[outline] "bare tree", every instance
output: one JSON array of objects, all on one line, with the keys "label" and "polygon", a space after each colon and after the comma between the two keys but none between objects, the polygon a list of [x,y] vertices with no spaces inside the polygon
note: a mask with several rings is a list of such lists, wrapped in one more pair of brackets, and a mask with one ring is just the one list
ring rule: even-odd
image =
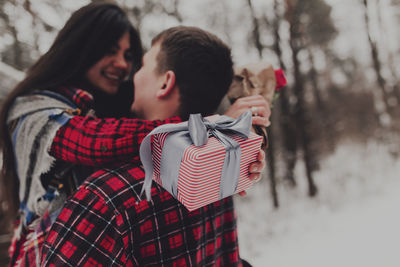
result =
[{"label": "bare tree", "polygon": [[[286,171],[285,176],[286,180],[294,187],[296,183],[294,176],[294,169],[297,159],[297,142],[296,133],[292,109],[290,104],[289,99],[291,93],[290,88],[284,88],[286,89],[281,91],[279,99],[280,114],[281,116],[280,121],[282,132],[283,137],[284,153],[285,154],[284,161],[286,167],[285,170]],[[288,71],[282,58],[282,50],[280,45],[281,41],[279,32],[282,16],[279,10],[279,0],[274,0],[274,10],[275,18],[272,24],[274,39],[273,49],[277,55],[280,66],[284,71]]]},{"label": "bare tree", "polygon": [[252,32],[252,38],[259,55],[260,60],[262,57],[263,50],[265,46],[261,43],[260,34],[260,27],[259,22],[255,14],[255,12],[251,0],[247,0],[248,5],[249,7],[250,13],[252,20],[253,27]]},{"label": "bare tree", "polygon": [[395,67],[395,62],[396,58],[398,58],[396,54],[395,55],[389,47],[388,48],[387,41],[388,37],[387,30],[383,22],[382,5],[382,1],[376,1],[376,11],[378,18],[378,23],[380,34],[383,40],[383,41],[379,42],[382,47],[381,51],[385,52],[386,54],[387,66],[390,72],[393,82],[393,88],[394,95],[397,99],[397,104],[399,104],[400,102],[400,87],[398,83],[400,79]]},{"label": "bare tree", "polygon": [[381,70],[382,67],[379,58],[379,54],[376,43],[373,39],[371,34],[370,23],[370,19],[368,11],[368,0],[361,0],[364,7],[364,18],[368,40],[370,48],[371,56],[372,61],[374,70],[376,75],[377,83],[381,91],[381,99],[377,99],[383,101],[384,105],[384,109],[377,110],[379,117],[390,114],[391,112],[391,108],[389,102],[389,95],[386,89],[386,82],[382,75]]},{"label": "bare tree", "polygon": [[14,67],[21,70],[23,65],[22,60],[22,54],[23,54],[21,45],[18,39],[18,33],[13,21],[10,20],[9,15],[4,12],[3,7],[0,12],[0,17],[4,22],[6,28],[13,38],[13,43],[11,47],[12,51],[12,59],[11,57],[8,63]]},{"label": "bare tree", "polygon": [[305,83],[300,68],[301,63],[298,57],[299,53],[304,47],[303,38],[304,29],[300,19],[299,7],[303,4],[296,0],[286,0],[286,19],[289,24],[289,42],[292,52],[292,57],[294,77],[294,83],[293,88],[296,99],[294,106],[294,116],[296,124],[296,129],[297,133],[303,153],[305,166],[306,166],[306,174],[308,182],[308,192],[310,196],[315,196],[317,193],[317,188],[314,181],[312,173],[315,167],[315,162],[316,160],[311,149],[311,138],[308,128],[310,120],[306,116],[305,87]]},{"label": "bare tree", "polygon": [[[279,207],[278,195],[276,187],[276,182],[275,159],[275,150],[273,128],[272,130],[273,124],[267,128],[268,144],[266,151],[267,160],[268,164],[268,168],[270,185],[270,189],[272,196],[273,203],[274,207]],[[252,20],[252,25],[253,27],[251,31],[252,35],[251,36],[251,43],[253,43],[258,52],[260,60],[262,60],[263,56],[263,51],[266,46],[262,44],[260,36],[261,36],[260,31],[261,26],[258,18],[256,17],[253,5],[251,0],[247,0],[247,2]],[[267,21],[266,17],[264,17],[264,21]]]}]

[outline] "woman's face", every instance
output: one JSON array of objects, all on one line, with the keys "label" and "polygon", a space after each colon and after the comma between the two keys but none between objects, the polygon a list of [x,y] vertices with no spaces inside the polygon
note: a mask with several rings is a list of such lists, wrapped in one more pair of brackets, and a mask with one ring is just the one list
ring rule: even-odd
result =
[{"label": "woman's face", "polygon": [[125,79],[128,73],[130,73],[132,66],[132,57],[130,49],[130,35],[128,31],[121,38],[118,42],[116,46],[112,47],[111,51],[108,53],[96,63],[87,71],[86,76],[89,83],[97,89],[109,94],[116,94],[120,85]]}]

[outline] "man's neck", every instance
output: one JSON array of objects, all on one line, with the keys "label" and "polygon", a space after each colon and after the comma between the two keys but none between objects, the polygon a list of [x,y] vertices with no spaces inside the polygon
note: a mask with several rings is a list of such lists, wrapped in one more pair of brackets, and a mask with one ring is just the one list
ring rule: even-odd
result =
[{"label": "man's neck", "polygon": [[164,120],[171,117],[178,116],[179,114],[178,110],[180,105],[179,100],[178,98],[169,98],[168,100],[158,101],[156,102],[150,107],[146,110],[145,111],[142,117],[147,120]]},{"label": "man's neck", "polygon": [[178,112],[172,111],[173,110],[164,109],[160,108],[159,110],[157,107],[157,110],[155,110],[150,114],[148,116],[144,116],[146,120],[152,121],[155,120],[164,120],[171,117],[178,116]]}]

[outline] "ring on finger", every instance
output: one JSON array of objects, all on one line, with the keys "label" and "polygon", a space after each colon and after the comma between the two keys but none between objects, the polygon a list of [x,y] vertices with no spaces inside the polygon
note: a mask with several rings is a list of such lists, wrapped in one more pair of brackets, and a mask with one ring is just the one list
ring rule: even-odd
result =
[{"label": "ring on finger", "polygon": [[253,106],[251,107],[251,111],[253,115],[254,116],[258,116],[258,109],[260,108]]}]

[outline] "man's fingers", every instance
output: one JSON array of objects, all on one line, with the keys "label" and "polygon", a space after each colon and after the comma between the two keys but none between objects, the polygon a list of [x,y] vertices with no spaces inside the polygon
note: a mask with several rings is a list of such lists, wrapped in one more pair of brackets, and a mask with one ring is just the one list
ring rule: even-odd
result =
[{"label": "man's fingers", "polygon": [[256,174],[261,173],[265,167],[265,153],[264,151],[260,149],[257,157],[257,161],[251,163],[249,167],[249,173],[251,174],[255,173]]},{"label": "man's fingers", "polygon": [[259,164],[260,172],[262,172],[266,166],[265,156],[266,158],[266,156],[264,151],[262,150],[261,149],[258,156],[259,160]]},{"label": "man's fingers", "polygon": [[258,156],[258,160],[260,161],[264,161],[264,160],[266,156],[265,152],[262,150],[260,150]]},{"label": "man's fingers", "polygon": [[257,182],[261,180],[262,176],[260,173],[251,173],[249,177],[251,181],[252,180],[253,182]]},{"label": "man's fingers", "polygon": [[263,164],[260,162],[253,162],[252,164],[251,162],[250,169],[250,173],[256,173],[256,174],[261,172],[263,168]]}]

